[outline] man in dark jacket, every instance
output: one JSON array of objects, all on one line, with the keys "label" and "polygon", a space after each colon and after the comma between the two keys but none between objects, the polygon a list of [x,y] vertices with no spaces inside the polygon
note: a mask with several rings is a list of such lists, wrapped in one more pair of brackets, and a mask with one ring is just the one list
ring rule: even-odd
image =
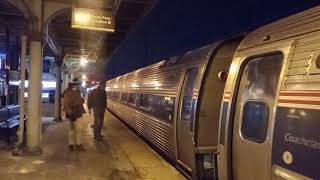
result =
[{"label": "man in dark jacket", "polygon": [[72,152],[74,149],[75,146],[77,150],[84,151],[84,149],[81,143],[81,127],[80,122],[82,118],[82,116],[84,112],[83,104],[83,100],[80,93],[79,87],[80,81],[76,78],[72,81],[74,82],[69,83],[69,87],[67,88],[63,94],[63,104],[67,119],[71,120],[70,121],[69,138],[69,148]]},{"label": "man in dark jacket", "polygon": [[94,132],[94,138],[98,140],[101,140],[103,136],[102,137],[101,133],[103,126],[104,120],[104,116],[105,110],[107,106],[106,93],[105,89],[106,85],[105,82],[100,82],[98,88],[95,89],[89,94],[88,99],[87,106],[88,104],[89,113],[91,113],[91,109],[93,109],[94,117],[94,126],[93,124]]}]

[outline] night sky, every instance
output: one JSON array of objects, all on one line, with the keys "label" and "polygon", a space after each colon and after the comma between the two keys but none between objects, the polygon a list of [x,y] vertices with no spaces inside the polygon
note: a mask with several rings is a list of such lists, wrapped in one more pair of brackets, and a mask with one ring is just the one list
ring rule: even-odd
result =
[{"label": "night sky", "polygon": [[106,74],[116,76],[123,74],[173,56],[182,54],[188,51],[214,42],[232,35],[251,31],[260,26],[316,6],[320,4],[320,0],[236,0],[230,1],[226,0],[222,1],[216,0],[160,0],[147,15],[136,24],[118,50],[112,57],[109,64],[106,67]]}]

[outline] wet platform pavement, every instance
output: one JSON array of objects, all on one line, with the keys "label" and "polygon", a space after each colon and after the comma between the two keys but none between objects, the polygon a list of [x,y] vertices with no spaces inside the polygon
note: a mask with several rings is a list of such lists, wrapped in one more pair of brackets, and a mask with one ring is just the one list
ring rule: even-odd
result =
[{"label": "wet platform pavement", "polygon": [[39,156],[24,156],[20,157],[12,156],[10,151],[5,148],[0,148],[0,179],[4,180],[95,180],[180,180],[185,179],[179,172],[170,165],[117,119],[109,113],[106,113],[104,131],[104,140],[100,142],[93,140],[92,130],[89,125],[93,122],[92,117],[88,114],[85,115],[81,123],[83,138],[83,142],[86,152],[77,152],[79,151],[70,152],[67,147],[68,122],[66,121],[59,123],[53,123],[47,126],[42,137],[42,142],[43,154]]}]

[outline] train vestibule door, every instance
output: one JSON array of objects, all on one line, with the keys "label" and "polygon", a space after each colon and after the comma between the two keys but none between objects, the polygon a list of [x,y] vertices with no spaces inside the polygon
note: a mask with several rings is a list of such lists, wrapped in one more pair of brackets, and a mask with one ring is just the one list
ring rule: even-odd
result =
[{"label": "train vestibule door", "polygon": [[239,85],[235,92],[237,92],[233,123],[232,152],[232,168],[233,178],[236,180],[267,180],[271,179],[271,158],[272,136],[272,132],[271,130],[275,115],[275,102],[280,74],[282,68],[283,56],[282,52],[276,54],[266,55],[249,59],[242,69],[242,74],[240,74]]},{"label": "train vestibule door", "polygon": [[191,170],[194,163],[194,154],[193,131],[193,125],[196,99],[194,99],[194,92],[197,78],[198,74],[198,68],[192,68],[187,71],[184,80],[181,92],[178,115],[177,128],[177,136],[178,156],[178,160],[179,164],[183,166],[187,170],[191,173]]}]

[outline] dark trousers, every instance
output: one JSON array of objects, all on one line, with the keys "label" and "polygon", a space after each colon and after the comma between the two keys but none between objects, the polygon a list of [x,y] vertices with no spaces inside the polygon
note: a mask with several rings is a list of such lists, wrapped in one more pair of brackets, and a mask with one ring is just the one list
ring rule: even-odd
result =
[{"label": "dark trousers", "polygon": [[104,115],[105,111],[97,110],[93,109],[94,115],[94,135],[95,137],[99,137],[101,135],[102,127],[103,129],[104,119]]}]

